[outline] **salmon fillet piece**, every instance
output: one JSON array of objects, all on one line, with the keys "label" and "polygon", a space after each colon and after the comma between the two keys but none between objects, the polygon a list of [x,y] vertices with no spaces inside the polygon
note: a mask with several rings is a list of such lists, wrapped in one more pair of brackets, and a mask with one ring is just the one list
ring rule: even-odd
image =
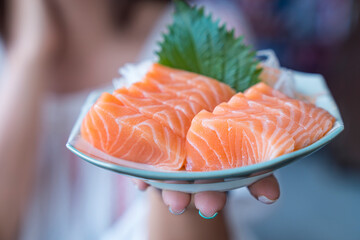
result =
[{"label": "salmon fillet piece", "polygon": [[182,138],[173,133],[169,128],[131,108],[124,105],[115,97],[108,93],[104,93],[90,110],[84,119],[81,129],[81,134],[83,138],[95,147],[112,156],[135,162],[153,165],[166,169],[174,170],[179,169],[183,166],[184,162],[185,154],[184,142]]},{"label": "salmon fillet piece", "polygon": [[310,144],[314,143],[319,139],[323,137],[332,127],[335,121],[335,118],[325,110],[315,106],[315,105],[298,100],[287,97],[286,95],[276,90],[275,90],[263,83],[259,83],[245,91],[245,96],[250,99],[257,102],[272,108],[280,110],[287,115],[296,121],[308,131],[310,136]]},{"label": "salmon fillet piece", "polygon": [[272,108],[247,98],[241,93],[238,93],[230,99],[229,103],[223,103],[219,105],[214,109],[213,113],[218,114],[231,113],[235,115],[248,115],[255,118],[271,121],[276,125],[285,130],[291,135],[293,136],[295,143],[295,150],[305,147],[310,144],[310,135],[307,130],[296,121],[295,121],[285,114],[280,110]]},{"label": "salmon fillet piece", "polygon": [[287,132],[274,124],[273,122],[244,115],[242,116],[236,116],[232,113],[228,114],[214,114],[203,110],[193,119],[191,127],[188,132],[186,146],[187,155],[186,166],[186,170],[191,171],[203,171],[218,170],[239,167],[262,162],[293,151],[294,149],[294,140]]},{"label": "salmon fillet piece", "polygon": [[122,88],[114,91],[114,96],[118,98],[123,104],[138,111],[146,116],[155,120],[172,130],[174,133],[183,138],[185,138],[191,122],[192,118],[188,118],[183,112],[176,109],[153,99],[144,97],[144,95],[139,91],[131,89]]},{"label": "salmon fillet piece", "polygon": [[197,103],[188,100],[184,98],[179,98],[173,93],[166,92],[162,92],[158,85],[149,80],[146,77],[143,81],[135,83],[130,87],[130,90],[137,90],[142,93],[144,97],[155,100],[171,107],[178,110],[182,111],[187,117],[191,119],[199,112],[204,108]]},{"label": "salmon fillet piece", "polygon": [[170,68],[158,64],[154,64],[151,70],[147,73],[146,77],[156,85],[161,91],[168,92],[175,94],[178,98],[182,98],[199,104],[204,109],[211,111],[221,102],[225,102],[235,94],[235,91],[227,85],[216,80],[208,77],[197,74],[179,70],[173,70]]},{"label": "salmon fillet piece", "polygon": [[148,72],[148,76],[154,76],[154,73],[157,73],[156,78],[158,81],[167,83],[170,82],[179,82],[185,83],[191,88],[197,88],[202,90],[206,92],[215,99],[216,105],[211,107],[214,108],[218,104],[222,102],[227,102],[236,92],[226,84],[214,79],[205,76],[190,72],[179,70],[174,71],[172,68],[167,67],[160,64],[154,64],[152,67],[152,71]]}]

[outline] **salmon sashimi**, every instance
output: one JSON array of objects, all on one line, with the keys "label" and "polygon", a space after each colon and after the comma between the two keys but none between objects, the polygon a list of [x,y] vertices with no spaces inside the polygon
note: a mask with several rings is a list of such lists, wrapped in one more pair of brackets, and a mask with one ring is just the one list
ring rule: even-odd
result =
[{"label": "salmon sashimi", "polygon": [[259,83],[246,91],[245,96],[250,99],[276,109],[280,109],[286,114],[294,119],[299,122],[299,124],[309,131],[310,137],[310,144],[313,143],[325,135],[332,127],[336,119],[325,110],[317,107],[315,105],[298,100],[289,98],[284,94],[280,92],[275,90],[263,83]]},{"label": "salmon sashimi", "polygon": [[330,113],[325,110],[321,108],[317,107],[313,104],[298,100],[287,97],[286,95],[278,91],[273,89],[267,85],[262,83],[260,83],[252,87],[253,90],[257,90],[268,96],[275,97],[286,100],[295,106],[302,111],[306,113],[317,121],[319,121],[323,128],[324,133],[325,133],[329,130],[330,130],[335,121],[335,119]]},{"label": "salmon sashimi", "polygon": [[149,81],[151,81],[158,86],[161,90],[161,91],[168,92],[174,94],[176,98],[181,98],[189,101],[194,102],[200,105],[202,109],[205,109],[211,111],[216,105],[214,96],[208,97],[209,91],[207,93],[200,89],[191,87],[190,88],[188,84],[182,82],[182,83],[165,84],[153,78],[149,78]]},{"label": "salmon sashimi", "polygon": [[291,136],[284,130],[275,125],[273,122],[245,115],[241,116],[235,116],[232,114],[225,114],[217,115],[203,110],[193,119],[191,127],[188,132],[186,145],[187,157],[186,170],[191,171],[203,171],[218,170],[239,167],[257,163],[275,158],[276,157],[293,151],[295,142]]},{"label": "salmon sashimi", "polygon": [[137,110],[141,113],[148,117],[158,121],[161,124],[169,128],[176,134],[183,138],[185,138],[192,119],[187,117],[183,112],[169,106],[158,101],[148,98],[144,97],[142,93],[136,90],[130,90],[125,88],[114,90],[114,96],[118,98],[123,104]]},{"label": "salmon sashimi", "polygon": [[140,113],[122,104],[119,100],[109,93],[104,93],[88,113],[85,118],[81,128],[81,136],[95,147],[110,155],[136,162],[146,163],[167,169],[178,169],[183,166],[185,154],[184,147],[184,142],[181,137],[174,134],[170,129],[156,121],[147,117]]},{"label": "salmon sashimi", "polygon": [[309,117],[300,110],[294,106],[290,103],[279,98],[265,95],[258,91],[254,89],[250,90],[252,91],[245,92],[245,96],[250,99],[268,107],[276,110],[287,116],[297,122],[298,122],[301,127],[305,129],[310,135],[309,144],[313,143],[321,134],[322,131],[318,122],[313,119]]},{"label": "salmon sashimi", "polygon": [[181,111],[187,116],[191,119],[199,112],[204,108],[197,103],[188,100],[183,98],[179,98],[172,93],[166,92],[162,92],[158,86],[148,79],[144,79],[143,81],[135,83],[129,88],[132,90],[138,90],[142,93],[144,97],[158,101],[173,108]]},{"label": "salmon sashimi", "polygon": [[183,98],[200,104],[204,110],[212,111],[219,103],[228,101],[236,92],[227,85],[216,80],[208,77],[197,74],[179,70],[174,71],[173,69],[158,64],[154,64],[146,77],[155,84],[163,91],[174,93],[179,98]]},{"label": "salmon sashimi", "polygon": [[142,80],[134,83],[130,86],[117,89],[112,94],[104,93],[91,108],[84,119],[81,128],[81,136],[93,146],[107,154],[122,159],[154,166],[169,170],[179,170],[185,168],[189,171],[206,171],[226,169],[245,166],[266,161],[305,147],[320,139],[332,128],[336,119],[326,111],[312,104],[291,98],[263,83],[258,83],[242,93],[237,93],[227,85],[218,81],[198,74],[170,68],[154,63]]},{"label": "salmon sashimi", "polygon": [[148,72],[148,76],[154,76],[154,71],[158,74],[155,78],[161,80],[162,78],[165,82],[169,82],[170,78],[172,81],[170,82],[181,82],[188,84],[189,86],[201,89],[207,92],[209,91],[212,93],[209,95],[214,97],[217,103],[225,102],[229,100],[236,92],[228,86],[228,85],[211,78],[205,76],[190,72],[179,70],[175,71],[171,68],[167,67],[160,64],[154,64],[152,67],[152,71]]},{"label": "salmon sashimi", "polygon": [[201,171],[218,170],[239,167],[266,161],[307,146],[318,140],[332,128],[335,118],[326,111],[311,104],[290,98],[280,92],[275,90],[263,83],[258,83],[242,93],[237,93],[228,102],[219,104],[212,113],[204,110],[194,117],[187,135],[186,150],[187,154],[186,169],[190,171]]},{"label": "salmon sashimi", "polygon": [[245,97],[242,93],[239,93],[234,96],[231,99],[228,103],[223,103],[219,105],[214,109],[213,114],[221,114],[230,113],[234,115],[247,115],[256,118],[271,121],[276,125],[285,130],[291,135],[293,136],[295,143],[295,150],[300,149],[310,144],[310,136],[307,130],[297,122],[292,119],[288,116],[284,114],[280,111],[276,109],[270,108],[264,105],[250,100]]},{"label": "salmon sashimi", "polygon": [[104,93],[89,111],[83,121],[81,128],[81,134],[83,138],[95,147],[112,156],[126,160],[147,164],[170,170],[178,170],[184,166],[186,155],[186,136],[192,120],[197,113],[204,109],[213,110],[219,103],[228,101],[235,93],[232,88],[213,79],[196,74],[169,68],[155,63],[140,82],[133,83],[130,87],[117,88],[112,94]]}]

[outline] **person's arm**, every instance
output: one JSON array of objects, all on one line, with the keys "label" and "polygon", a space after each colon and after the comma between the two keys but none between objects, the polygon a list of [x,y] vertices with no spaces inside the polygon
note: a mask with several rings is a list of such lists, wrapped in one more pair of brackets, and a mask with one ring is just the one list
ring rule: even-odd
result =
[{"label": "person's arm", "polygon": [[29,195],[33,189],[34,176],[37,167],[36,154],[41,115],[41,107],[48,79],[48,72],[55,47],[53,29],[49,15],[42,0],[18,0],[9,2],[10,8],[6,9],[10,14],[10,33],[5,67],[0,78],[0,201],[0,239],[16,239],[24,212],[25,212]]},{"label": "person's arm", "polygon": [[16,235],[28,196],[29,192],[31,191],[36,167],[35,155],[37,146],[41,103],[44,93],[44,85],[46,80],[43,71],[41,62],[31,58],[27,59],[22,55],[15,55],[9,56],[8,63],[1,81],[3,82],[0,91],[0,197],[0,239],[16,239]]}]

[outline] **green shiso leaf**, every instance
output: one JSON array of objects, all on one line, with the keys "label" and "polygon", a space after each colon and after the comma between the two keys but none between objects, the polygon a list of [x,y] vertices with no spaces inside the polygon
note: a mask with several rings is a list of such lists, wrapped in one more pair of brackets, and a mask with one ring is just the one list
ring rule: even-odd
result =
[{"label": "green shiso leaf", "polygon": [[159,63],[171,67],[201,74],[216,79],[229,85],[237,91],[242,91],[259,82],[259,75],[262,69],[258,67],[258,62],[255,57],[255,52],[243,43],[243,37],[234,37],[234,30],[228,31],[225,25],[219,25],[219,21],[213,21],[211,15],[205,15],[204,8],[192,7],[182,1],[175,1],[175,11],[173,15],[173,23],[168,28],[168,32],[163,35],[163,40],[159,44],[161,49],[157,53],[159,59]]}]

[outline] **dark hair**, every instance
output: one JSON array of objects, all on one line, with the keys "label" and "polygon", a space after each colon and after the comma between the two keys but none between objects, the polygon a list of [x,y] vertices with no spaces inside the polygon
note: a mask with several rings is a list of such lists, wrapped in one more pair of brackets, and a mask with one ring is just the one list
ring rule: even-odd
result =
[{"label": "dark hair", "polygon": [[[114,21],[114,25],[115,24],[119,26],[123,26],[127,24],[131,19],[131,17],[133,14],[134,9],[135,9],[137,4],[147,2],[157,2],[162,3],[171,2],[171,0],[108,0],[109,4],[111,8],[112,17]],[[1,37],[6,40],[7,34],[8,34],[7,25],[8,11],[6,10],[8,6],[7,3],[9,2],[6,0],[0,0],[0,37]]]},{"label": "dark hair", "polygon": [[7,19],[6,12],[6,1],[4,0],[0,0],[0,37],[5,38],[6,32],[7,31],[6,28],[6,17]]}]

